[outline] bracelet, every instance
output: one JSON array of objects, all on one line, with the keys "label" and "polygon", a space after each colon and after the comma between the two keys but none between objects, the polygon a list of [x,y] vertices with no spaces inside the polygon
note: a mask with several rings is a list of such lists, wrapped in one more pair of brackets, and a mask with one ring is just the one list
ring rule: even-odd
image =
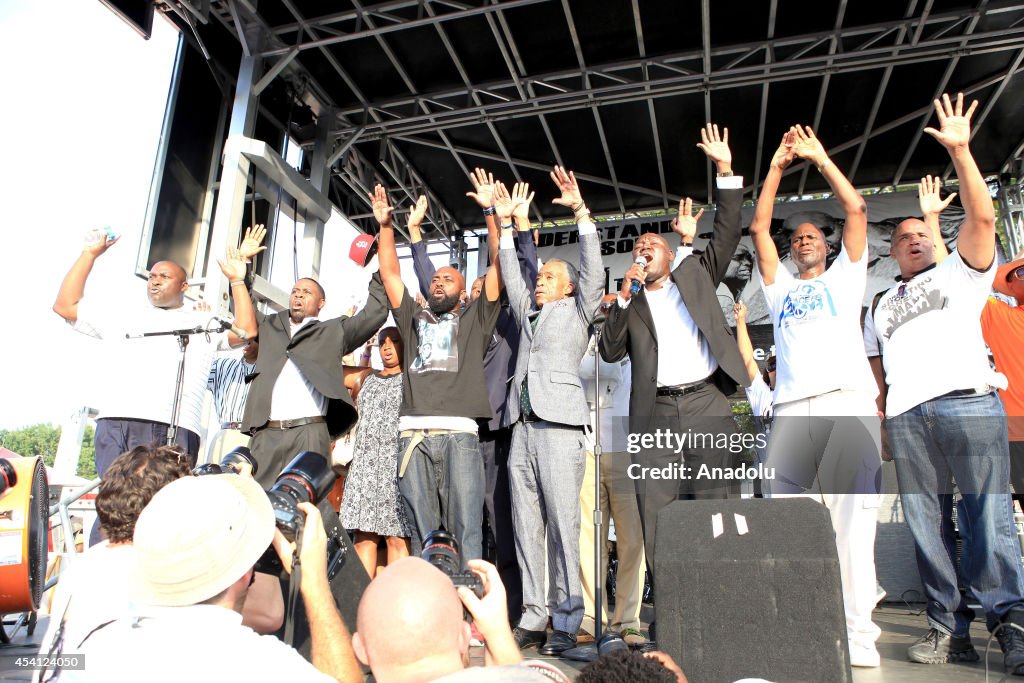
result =
[{"label": "bracelet", "polygon": [[825,168],[831,163],[830,159],[826,158],[822,163],[818,164],[817,163],[817,167],[818,171],[823,173]]},{"label": "bracelet", "polygon": [[245,284],[244,280],[234,280],[236,281],[231,281],[230,284],[231,287],[235,286],[240,285],[244,286]]},{"label": "bracelet", "polygon": [[718,172],[716,175],[720,178],[727,177],[731,177],[734,175],[733,171],[726,171],[722,172]]},{"label": "bracelet", "polygon": [[585,207],[585,202],[582,201],[572,209],[574,213]]},{"label": "bracelet", "polygon": [[584,210],[579,212],[575,213],[575,216],[577,223],[585,217],[589,217],[592,213],[588,210]]},{"label": "bracelet", "polygon": [[496,211],[495,207],[491,206],[493,207],[484,208],[483,211],[483,215],[488,216],[492,216],[496,215]]},{"label": "bracelet", "polygon": [[503,230],[513,230],[514,228],[514,223],[510,223],[506,225],[500,225],[500,229]]}]

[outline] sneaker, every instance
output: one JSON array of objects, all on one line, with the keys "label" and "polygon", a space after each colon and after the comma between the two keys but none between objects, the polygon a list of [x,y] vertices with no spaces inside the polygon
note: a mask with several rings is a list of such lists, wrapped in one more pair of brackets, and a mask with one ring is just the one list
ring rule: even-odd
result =
[{"label": "sneaker", "polygon": [[996,635],[1004,655],[1004,664],[1007,674],[1024,675],[1024,612],[1017,610],[1013,610],[1003,618],[1000,628]]},{"label": "sneaker", "polygon": [[639,645],[647,642],[647,638],[644,637],[641,631],[635,628],[627,628],[622,630],[621,635],[626,644],[631,646],[635,645]]},{"label": "sneaker", "polygon": [[963,637],[955,637],[932,628],[916,642],[908,648],[907,654],[909,661],[926,664],[943,664],[949,662],[969,663],[979,661],[980,657],[971,642],[969,636]]},{"label": "sneaker", "polygon": [[880,667],[880,656],[875,646],[859,644],[849,641],[850,662],[852,667],[875,668]]}]

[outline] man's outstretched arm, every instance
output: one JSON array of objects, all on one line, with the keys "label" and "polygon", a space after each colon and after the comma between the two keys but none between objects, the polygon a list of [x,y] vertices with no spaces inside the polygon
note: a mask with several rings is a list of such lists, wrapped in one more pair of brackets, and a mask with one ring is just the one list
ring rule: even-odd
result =
[{"label": "man's outstretched arm", "polygon": [[82,252],[66,275],[61,285],[52,310],[68,322],[73,324],[77,322],[78,316],[78,304],[84,296],[85,285],[96,259],[118,241],[119,237],[112,238],[100,230],[92,230],[87,240]]},{"label": "man's outstretched arm", "polygon": [[779,255],[775,244],[770,234],[774,203],[783,172],[792,162],[795,157],[793,150],[794,138],[792,131],[787,131],[773,156],[759,195],[755,212],[750,228],[750,232],[756,254],[758,270],[765,286],[771,286],[774,282],[779,262]]}]

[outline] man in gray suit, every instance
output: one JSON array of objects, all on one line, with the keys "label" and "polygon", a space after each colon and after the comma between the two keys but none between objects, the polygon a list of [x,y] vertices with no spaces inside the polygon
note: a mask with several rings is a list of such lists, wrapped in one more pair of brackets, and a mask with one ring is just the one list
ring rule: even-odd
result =
[{"label": "man in gray suit", "polygon": [[[508,462],[516,546],[523,582],[523,613],[514,635],[521,648],[537,643],[540,654],[557,655],[573,647],[585,612],[579,575],[580,490],[585,468],[584,428],[589,422],[589,410],[577,369],[588,345],[588,327],[600,301],[604,280],[598,235],[572,173],[556,166],[551,175],[562,195],[552,202],[573,209],[578,223],[581,253],[579,273],[570,263],[551,258],[540,270],[533,298],[519,272],[512,235],[511,215],[514,205],[525,200],[526,189],[517,184],[511,197],[500,184],[495,205],[501,224],[499,259],[512,311],[521,329],[518,356],[508,406],[514,426],[511,454]],[[553,634],[545,639],[547,619],[546,563],[552,576]]]}]

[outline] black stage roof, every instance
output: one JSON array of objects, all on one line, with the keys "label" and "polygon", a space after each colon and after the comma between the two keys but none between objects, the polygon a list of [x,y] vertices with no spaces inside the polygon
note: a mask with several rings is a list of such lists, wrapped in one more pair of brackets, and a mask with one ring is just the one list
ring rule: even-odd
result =
[{"label": "black stage roof", "polygon": [[[850,1],[830,0],[393,0],[376,4],[311,0],[190,0],[171,14],[197,47],[201,42],[227,79],[235,76],[243,49],[264,57],[263,70],[271,73],[259,100],[262,117],[281,126],[290,119],[292,136],[311,149],[319,117],[330,117],[331,197],[361,228],[376,228],[361,192],[378,179],[394,189],[403,206],[425,184],[433,193],[432,221],[450,235],[482,226],[480,211],[465,196],[468,170],[482,165],[507,182],[526,179],[538,192],[534,220],[565,219],[567,211],[546,201],[553,192],[546,170],[557,161],[576,171],[594,213],[617,214],[674,207],[681,194],[704,201],[710,196],[711,168],[695,145],[706,119],[729,127],[735,168],[754,190],[783,132],[795,121],[813,126],[838,165],[860,188],[907,184],[928,173],[950,174],[948,155],[921,130],[935,121],[931,101],[940,93],[960,90],[981,101],[972,148],[984,173],[999,173],[1021,154],[1024,135],[1021,96],[1024,92],[1024,2],[943,0]],[[828,190],[823,178],[804,164],[789,169],[781,193],[806,194]]]}]

